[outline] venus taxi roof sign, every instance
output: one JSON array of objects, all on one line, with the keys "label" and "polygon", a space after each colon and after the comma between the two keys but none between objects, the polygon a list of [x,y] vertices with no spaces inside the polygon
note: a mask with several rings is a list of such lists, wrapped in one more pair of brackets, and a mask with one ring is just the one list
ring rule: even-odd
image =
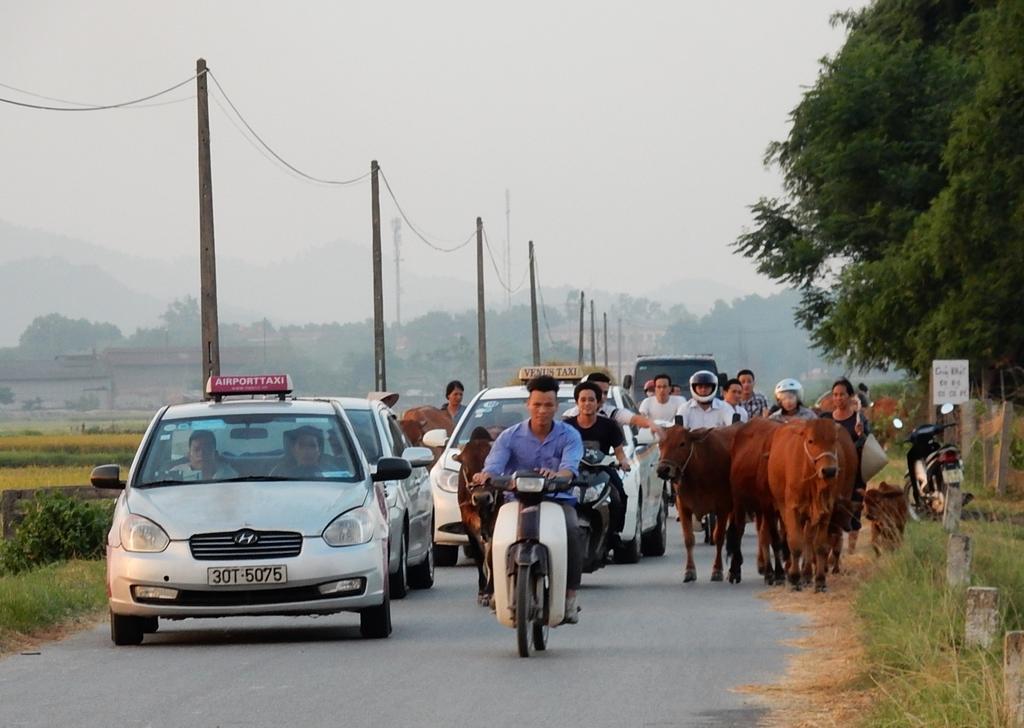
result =
[{"label": "venus taxi roof sign", "polygon": [[525,382],[537,376],[546,375],[551,376],[559,380],[577,380],[581,379],[583,375],[582,368],[578,365],[545,365],[543,366],[534,366],[524,367],[519,370],[519,379]]},{"label": "venus taxi roof sign", "polygon": [[281,397],[292,392],[293,387],[290,376],[286,374],[265,374],[261,375],[215,375],[210,377],[207,383],[206,394],[219,400],[222,396],[233,395],[277,395]]}]

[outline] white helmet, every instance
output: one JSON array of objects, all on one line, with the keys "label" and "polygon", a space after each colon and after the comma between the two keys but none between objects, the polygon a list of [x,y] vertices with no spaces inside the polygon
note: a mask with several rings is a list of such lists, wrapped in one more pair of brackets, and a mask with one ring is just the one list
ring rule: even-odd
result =
[{"label": "white helmet", "polygon": [[[690,391],[692,398],[701,403],[707,403],[713,400],[717,391],[718,385],[718,380],[715,374],[707,370],[701,370],[696,372],[690,377],[689,382]],[[712,388],[709,394],[703,395],[698,395],[695,390],[696,385],[710,385]]]},{"label": "white helmet", "polygon": [[775,398],[778,400],[780,395],[785,392],[793,392],[799,401],[803,402],[803,388],[798,380],[791,378],[787,378],[778,382],[774,389]]}]

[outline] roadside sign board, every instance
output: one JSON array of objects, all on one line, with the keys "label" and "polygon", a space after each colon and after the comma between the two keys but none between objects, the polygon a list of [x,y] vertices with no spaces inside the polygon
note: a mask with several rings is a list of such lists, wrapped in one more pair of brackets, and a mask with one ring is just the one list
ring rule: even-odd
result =
[{"label": "roadside sign board", "polygon": [[932,360],[932,377],[933,405],[949,404],[962,404],[969,401],[970,395],[969,364],[968,360]]}]

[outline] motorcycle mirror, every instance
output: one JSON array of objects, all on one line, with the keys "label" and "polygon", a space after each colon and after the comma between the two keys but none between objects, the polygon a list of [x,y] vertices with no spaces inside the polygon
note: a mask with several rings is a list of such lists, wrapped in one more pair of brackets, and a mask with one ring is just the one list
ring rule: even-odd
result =
[{"label": "motorcycle mirror", "polygon": [[893,419],[893,427],[898,430],[903,429],[904,424],[902,420],[898,417]]},{"label": "motorcycle mirror", "polygon": [[950,414],[954,409],[954,405],[947,402],[942,405],[940,409],[940,414],[945,415]]}]

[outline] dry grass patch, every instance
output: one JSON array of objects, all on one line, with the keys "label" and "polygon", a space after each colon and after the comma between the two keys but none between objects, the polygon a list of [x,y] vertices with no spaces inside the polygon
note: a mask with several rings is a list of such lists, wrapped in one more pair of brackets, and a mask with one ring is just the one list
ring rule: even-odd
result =
[{"label": "dry grass patch", "polygon": [[91,471],[91,467],[85,466],[32,466],[21,468],[0,468],[0,490],[72,485],[88,485]]},{"label": "dry grass patch", "polygon": [[843,574],[829,577],[827,594],[815,594],[811,589],[793,593],[787,585],[766,590],[759,596],[769,602],[773,609],[806,617],[808,623],[801,628],[803,636],[783,643],[799,650],[787,659],[785,673],[779,683],[743,686],[738,690],[760,696],[771,709],[764,725],[791,728],[817,728],[823,726],[848,726],[860,720],[871,698],[870,685],[864,674],[866,659],[858,621],[853,606],[859,585],[875,568],[875,559],[870,556],[866,530],[856,553],[844,559]]}]

